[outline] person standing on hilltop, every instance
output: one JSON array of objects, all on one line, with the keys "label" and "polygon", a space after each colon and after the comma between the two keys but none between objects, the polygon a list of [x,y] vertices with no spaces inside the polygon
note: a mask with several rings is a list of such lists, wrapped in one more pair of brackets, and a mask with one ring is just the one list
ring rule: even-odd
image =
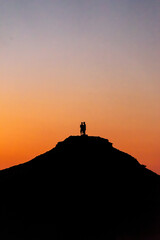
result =
[{"label": "person standing on hilltop", "polygon": [[80,129],[80,134],[82,135],[86,135],[86,126],[85,122],[81,122]]}]

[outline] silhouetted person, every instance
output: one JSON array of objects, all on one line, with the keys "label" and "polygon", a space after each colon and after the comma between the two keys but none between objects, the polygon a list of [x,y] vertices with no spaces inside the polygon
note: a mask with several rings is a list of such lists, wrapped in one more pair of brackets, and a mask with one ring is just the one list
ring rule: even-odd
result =
[{"label": "silhouetted person", "polygon": [[85,122],[81,122],[80,129],[80,133],[81,135],[85,135],[86,130],[86,126]]}]

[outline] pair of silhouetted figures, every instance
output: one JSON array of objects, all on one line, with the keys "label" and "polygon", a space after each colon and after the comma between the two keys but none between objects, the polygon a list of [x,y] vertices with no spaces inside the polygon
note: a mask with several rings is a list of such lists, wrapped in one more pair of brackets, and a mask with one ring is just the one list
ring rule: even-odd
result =
[{"label": "pair of silhouetted figures", "polygon": [[80,133],[81,135],[85,135],[86,131],[86,126],[85,122],[81,122],[80,129]]}]

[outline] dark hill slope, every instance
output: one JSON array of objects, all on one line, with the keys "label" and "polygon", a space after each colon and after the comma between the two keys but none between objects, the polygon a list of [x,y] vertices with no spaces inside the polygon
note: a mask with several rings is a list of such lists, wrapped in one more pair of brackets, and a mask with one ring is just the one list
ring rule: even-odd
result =
[{"label": "dark hill slope", "polygon": [[153,239],[153,235],[159,234],[160,198],[160,176],[147,169],[131,156],[112,147],[108,140],[99,137],[77,136],[71,136],[62,142],[58,143],[56,147],[46,153],[39,156],[29,162],[0,171],[1,195],[1,231],[7,236],[19,236],[23,239],[30,239],[41,236],[46,237],[46,233],[52,235],[52,239],[74,239],[95,238],[102,239],[106,236],[110,239],[125,239],[124,236],[142,236],[138,239],[147,239],[150,233]]}]

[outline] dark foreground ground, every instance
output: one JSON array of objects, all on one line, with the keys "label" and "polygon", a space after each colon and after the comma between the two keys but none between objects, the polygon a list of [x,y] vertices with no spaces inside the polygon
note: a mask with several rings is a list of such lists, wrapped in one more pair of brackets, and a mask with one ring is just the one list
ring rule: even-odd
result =
[{"label": "dark foreground ground", "polygon": [[0,207],[0,233],[1,239],[56,239],[54,240],[63,239],[84,239],[132,240],[160,240],[160,176],[147,169],[131,156],[114,148],[108,140],[99,137],[77,136],[72,136],[59,143],[50,151],[26,163],[1,171],[0,172],[0,184],[1,188]]}]

